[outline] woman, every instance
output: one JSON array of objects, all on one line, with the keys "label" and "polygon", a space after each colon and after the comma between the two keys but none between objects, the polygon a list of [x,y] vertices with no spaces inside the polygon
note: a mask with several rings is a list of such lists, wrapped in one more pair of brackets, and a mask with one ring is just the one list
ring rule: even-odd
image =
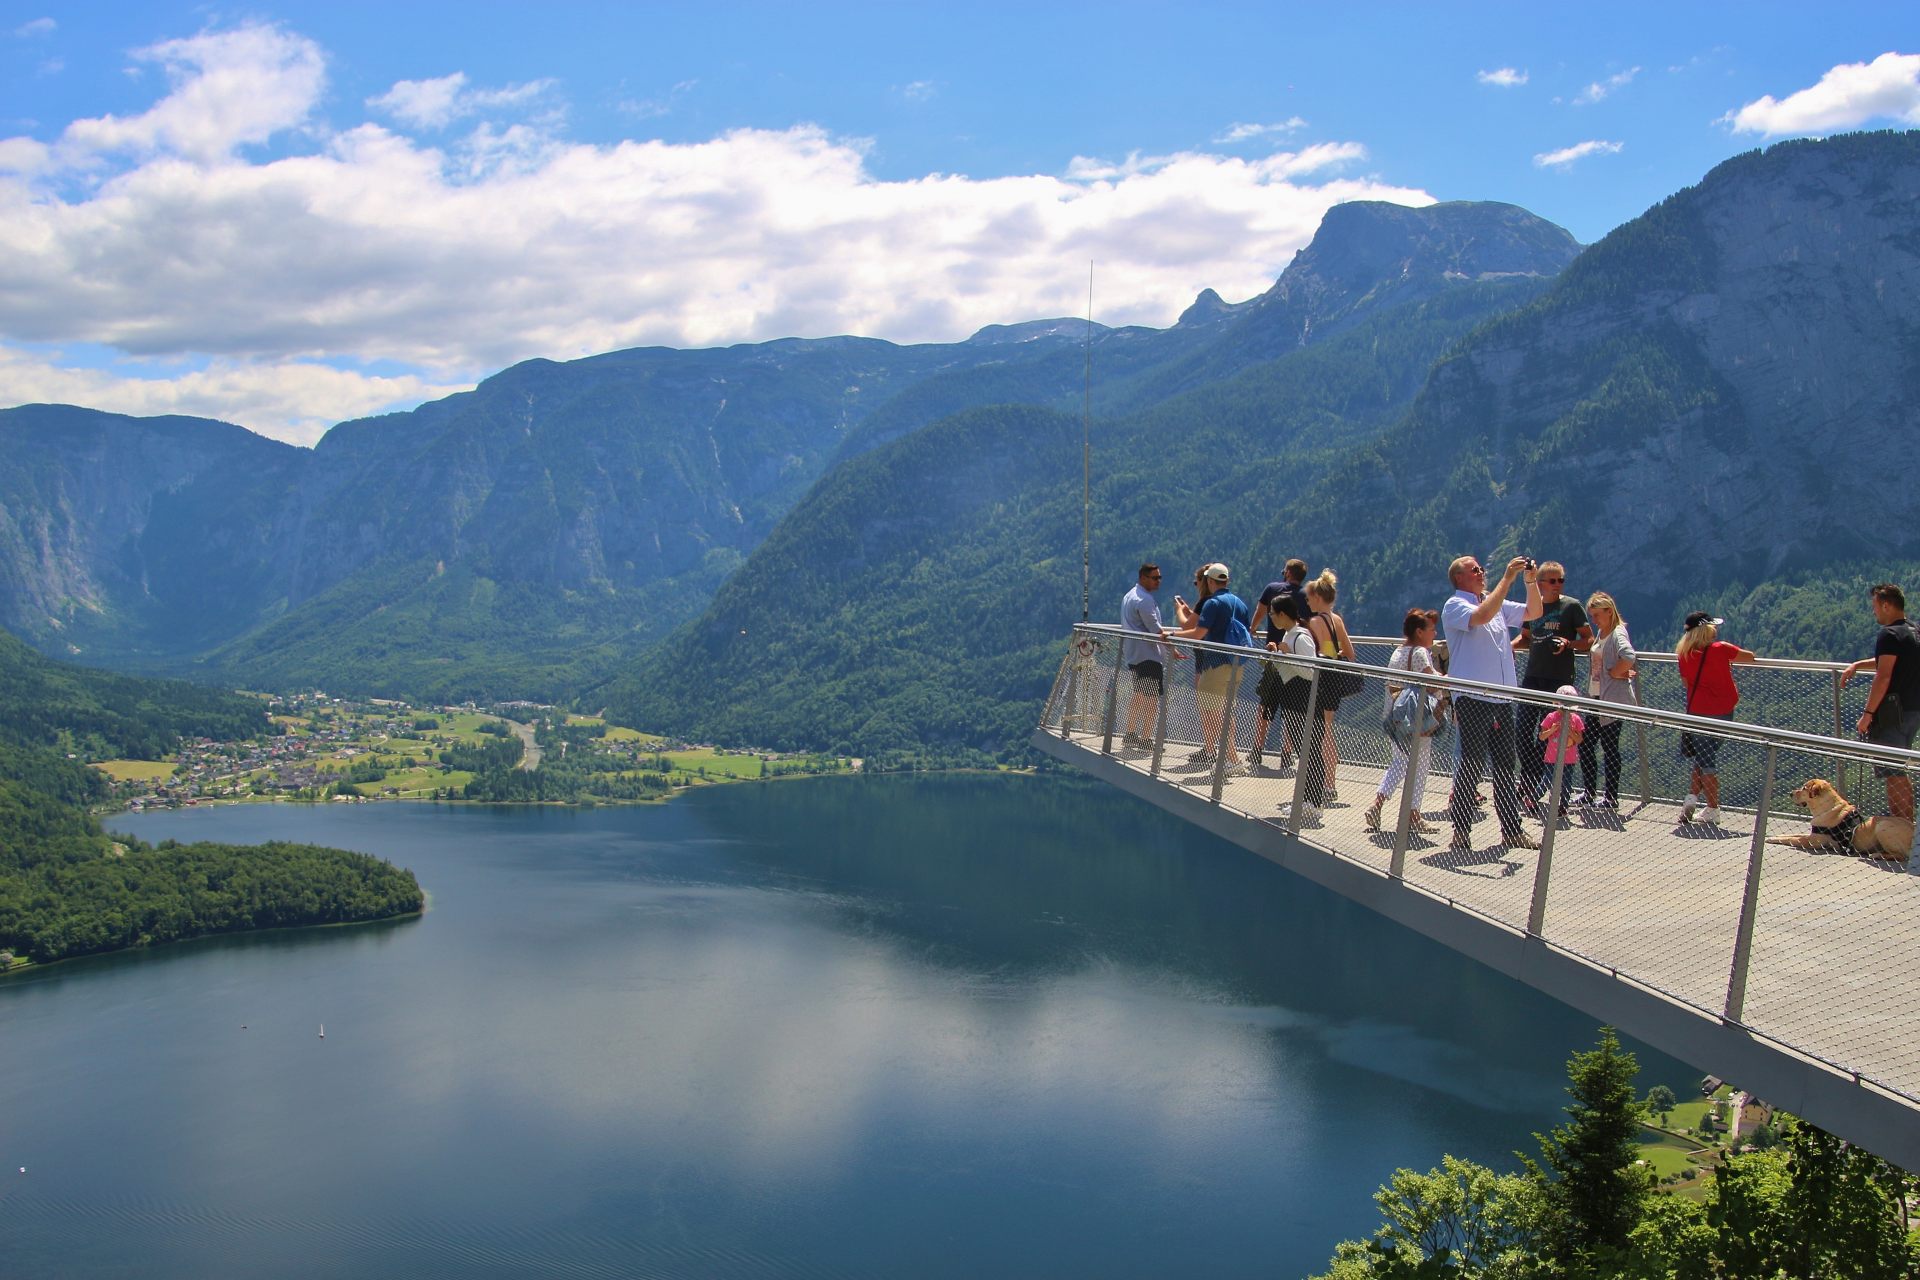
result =
[{"label": "woman", "polygon": [[[1614,599],[1605,591],[1592,593],[1587,602],[1587,611],[1594,633],[1587,697],[1629,706],[1638,706],[1637,656]],[[1617,718],[1596,715],[1581,745],[1579,759],[1583,784],[1590,804],[1603,809],[1617,809],[1622,760],[1619,740],[1625,723]],[[1596,786],[1600,756],[1604,756],[1605,781],[1604,793]]]},{"label": "woman", "polygon": [[[1717,627],[1725,621],[1698,610],[1688,615],[1676,651],[1679,675],[1686,692],[1685,711],[1694,715],[1730,720],[1739,696],[1731,673],[1731,664],[1756,662],[1756,653],[1717,639]],[[1703,823],[1716,824],[1720,821],[1717,757],[1721,739],[1705,733],[1682,733],[1681,752],[1692,764],[1690,793],[1681,811],[1680,823],[1689,823],[1698,809]]]},{"label": "woman", "polygon": [[[1352,662],[1357,660],[1343,620],[1333,609],[1337,596],[1337,578],[1329,567],[1306,586],[1310,615],[1305,621],[1319,656]],[[1326,800],[1330,803],[1336,799],[1336,768],[1338,760],[1334,723],[1339,703],[1346,692],[1340,686],[1354,678],[1322,670],[1315,707],[1324,726],[1322,746]]]},{"label": "woman", "polygon": [[[1308,695],[1311,684],[1311,669],[1286,661],[1288,657],[1312,657],[1316,651],[1311,635],[1295,614],[1300,607],[1297,596],[1277,596],[1269,608],[1270,638],[1266,648],[1282,656],[1274,664],[1282,686],[1274,693],[1274,701],[1283,718],[1283,731],[1296,744],[1308,743],[1307,728],[1309,720]],[[1315,751],[1303,750],[1299,756],[1301,805],[1298,813],[1292,815],[1295,828],[1317,825],[1325,801],[1323,764]]]},{"label": "woman", "polygon": [[[1427,716],[1422,730],[1414,741],[1410,763],[1408,751],[1394,743],[1392,761],[1366,814],[1365,825],[1367,830],[1378,830],[1384,802],[1412,767],[1412,772],[1411,829],[1417,832],[1429,832],[1435,829],[1423,819],[1422,808],[1431,755],[1432,739],[1442,723],[1437,717]],[[1436,611],[1417,608],[1408,609],[1403,621],[1403,643],[1394,649],[1388,661],[1388,668],[1413,674],[1440,674],[1431,652],[1439,615]],[[1389,681],[1386,687],[1386,707],[1390,711],[1403,686]]]}]

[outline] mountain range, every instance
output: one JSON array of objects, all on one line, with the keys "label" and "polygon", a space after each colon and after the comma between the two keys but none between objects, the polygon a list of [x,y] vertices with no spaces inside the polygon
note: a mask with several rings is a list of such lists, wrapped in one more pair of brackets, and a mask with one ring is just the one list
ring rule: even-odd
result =
[{"label": "mountain range", "polygon": [[1838,643],[1818,615],[1822,586],[1916,559],[1914,499],[1889,471],[1911,443],[1920,379],[1920,133],[1785,143],[1734,159],[1585,250],[1561,229],[1509,204],[1338,205],[1266,294],[1230,305],[1208,290],[1167,330],[1053,320],[989,327],[965,342],[904,347],[865,338],[790,340],[706,351],[634,350],[566,363],[531,361],[413,412],[340,424],[308,452],[201,419],[131,419],[60,405],[0,410],[0,623],[45,651],[96,664],[260,687],[309,685],[376,694],[565,698],[650,727],[722,740],[854,750],[999,752],[1025,735],[1066,626],[1081,615],[1082,430],[1092,437],[1093,617],[1110,617],[1139,560],[1159,559],[1179,583],[1194,563],[1226,557],[1253,590],[1293,553],[1341,571],[1343,607],[1355,629],[1392,630],[1408,604],[1437,604],[1451,555],[1527,552],[1568,562],[1574,589],[1609,589],[1658,642],[1686,600],[1742,601],[1779,589],[1813,592],[1793,644]]}]

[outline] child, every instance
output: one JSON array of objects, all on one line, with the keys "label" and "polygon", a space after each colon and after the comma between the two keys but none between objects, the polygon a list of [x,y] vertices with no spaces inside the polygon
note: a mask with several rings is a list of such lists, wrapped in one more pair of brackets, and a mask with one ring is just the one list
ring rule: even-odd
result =
[{"label": "child", "polygon": [[[1568,767],[1561,769],[1561,786],[1558,803],[1558,815],[1563,818],[1567,815],[1574,770],[1571,766],[1576,759],[1585,731],[1585,723],[1581,716],[1571,711],[1556,708],[1541,719],[1538,737],[1545,744],[1545,762],[1550,768],[1561,761],[1560,734],[1562,714],[1570,717],[1566,747]],[[1578,691],[1571,685],[1562,685],[1555,690],[1556,694],[1569,697],[1578,696]]]}]

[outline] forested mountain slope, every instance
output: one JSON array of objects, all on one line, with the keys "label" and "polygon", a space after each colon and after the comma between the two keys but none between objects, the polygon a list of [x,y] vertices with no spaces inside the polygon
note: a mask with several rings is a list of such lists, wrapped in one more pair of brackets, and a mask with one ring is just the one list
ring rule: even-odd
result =
[{"label": "forested mountain slope", "polygon": [[176,750],[182,737],[242,739],[266,732],[269,726],[263,701],[185,681],[142,679],[47,660],[10,634],[0,630],[0,741],[35,747],[60,747],[85,759],[159,759]]},{"label": "forested mountain slope", "polygon": [[[698,736],[770,744],[829,743],[862,754],[899,750],[992,751],[1025,736],[1081,597],[1081,422],[1051,411],[1002,405],[955,416],[844,464],[823,480],[726,584],[702,617],[588,700],[622,718]],[[1184,569],[1244,541],[1297,498],[1301,479],[1393,423],[1440,354],[1485,318],[1524,301],[1542,285],[1519,281],[1464,284],[1423,302],[1392,308],[1342,333],[1130,418],[1095,425],[1095,616],[1109,617],[1140,559],[1158,558],[1180,582]]]}]

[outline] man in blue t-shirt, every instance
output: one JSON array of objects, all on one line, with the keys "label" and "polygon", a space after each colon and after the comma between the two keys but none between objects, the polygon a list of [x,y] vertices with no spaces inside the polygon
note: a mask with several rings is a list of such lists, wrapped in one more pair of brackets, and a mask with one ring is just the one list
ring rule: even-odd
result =
[{"label": "man in blue t-shirt", "polygon": [[[1176,615],[1182,626],[1169,635],[1220,645],[1251,648],[1254,644],[1248,624],[1251,614],[1246,603],[1229,589],[1230,571],[1223,563],[1211,563],[1201,570],[1198,581],[1201,598],[1198,609],[1190,608],[1180,596],[1175,597]],[[1214,750],[1225,730],[1228,772],[1236,774],[1246,772],[1231,731],[1231,710],[1240,661],[1231,655],[1200,648],[1194,653],[1203,742],[1188,762],[1202,765],[1214,763]]]}]

